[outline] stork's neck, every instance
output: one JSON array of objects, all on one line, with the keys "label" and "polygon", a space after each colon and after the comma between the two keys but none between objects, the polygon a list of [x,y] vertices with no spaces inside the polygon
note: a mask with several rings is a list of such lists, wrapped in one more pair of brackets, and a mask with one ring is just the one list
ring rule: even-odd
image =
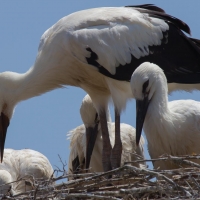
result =
[{"label": "stork's neck", "polygon": [[41,73],[36,71],[31,68],[30,70],[21,76],[22,78],[17,91],[17,95],[20,101],[23,100],[25,100],[42,94],[54,89],[61,87],[61,86],[58,81],[57,83],[52,75],[53,75],[53,73],[46,71],[45,72],[41,71]]},{"label": "stork's neck", "polygon": [[[173,141],[175,136],[173,127],[174,127],[172,119],[174,114],[175,113],[172,113],[168,105],[168,98],[167,91],[165,88],[159,87],[156,91],[149,105],[147,113],[145,119],[143,128],[147,139],[149,148],[157,149],[155,151],[154,157],[158,157],[166,152],[164,151],[173,153],[170,148],[170,142]],[[163,147],[160,150],[159,147]]]},{"label": "stork's neck", "polygon": [[7,96],[4,98],[11,99],[16,104],[21,101],[40,95],[49,91],[60,87],[64,84],[66,84],[62,82],[62,76],[59,80],[59,67],[57,71],[50,67],[44,66],[32,66],[26,73],[22,74],[11,72],[5,72],[0,75],[0,81],[2,80],[1,84],[5,85],[4,86],[4,90]]},{"label": "stork's neck", "polygon": [[150,102],[149,105],[146,116],[144,124],[144,126],[150,126],[154,124],[156,126],[160,124],[164,125],[168,123],[168,117],[166,117],[172,115],[168,106],[168,100],[167,87],[167,83],[166,85],[162,83],[162,81],[158,83],[156,85],[156,89]]},{"label": "stork's neck", "polygon": [[159,156],[167,152],[168,153],[172,155],[175,155],[180,150],[177,148],[177,123],[173,119],[177,119],[178,115],[174,112],[173,111],[169,105],[168,99],[167,88],[167,83],[163,85],[163,82],[159,82],[161,83],[156,84],[157,87],[150,103],[149,106],[145,120],[144,125],[144,130],[148,143],[148,148],[153,152],[154,156],[154,158]]}]

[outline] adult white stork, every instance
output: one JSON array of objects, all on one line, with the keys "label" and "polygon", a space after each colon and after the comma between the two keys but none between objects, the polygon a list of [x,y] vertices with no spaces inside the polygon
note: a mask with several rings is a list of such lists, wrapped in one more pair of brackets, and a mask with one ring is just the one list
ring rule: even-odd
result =
[{"label": "adult white stork", "polygon": [[[103,172],[103,168],[101,160],[102,160],[102,133],[101,126],[99,123],[99,117],[97,112],[89,95],[86,95],[83,100],[80,110],[80,113],[84,124],[79,126],[74,129],[70,131],[68,135],[70,140],[70,153],[68,165],[68,173],[71,174],[82,173],[86,172],[89,167],[89,172]],[[136,145],[136,139],[135,128],[127,124],[121,123],[120,125],[121,131],[122,149],[122,153],[121,166],[126,162],[135,160],[140,159],[144,159],[144,139],[142,136],[138,147]],[[109,110],[107,110],[107,114],[109,135],[112,147],[114,146],[115,138],[115,123],[112,123],[111,120]],[[143,163],[135,163],[134,166],[144,168],[147,166]]]},{"label": "adult white stork", "polygon": [[[157,158],[164,154],[168,154],[176,156],[179,155],[189,155],[194,153],[199,154],[200,152],[200,102],[189,100],[180,100],[168,102],[168,91],[167,80],[162,69],[153,63],[145,62],[138,67],[133,74],[131,80],[131,86],[133,94],[136,100],[137,111],[136,122],[136,141],[139,142],[140,137],[143,126],[148,143],[148,148],[151,158]],[[168,160],[168,162],[162,161],[157,161],[153,163],[155,168],[166,169],[171,169],[179,167]],[[193,161],[200,164],[198,159]]]},{"label": "adult white stork", "polygon": [[[120,112],[125,108],[126,102],[132,95],[129,82],[132,74],[136,67],[145,61],[153,62],[162,67],[167,77],[169,83],[179,83],[170,85],[170,90],[181,89],[189,90],[195,88],[200,88],[199,85],[192,85],[200,82],[199,71],[200,73],[200,41],[187,37],[182,31],[190,33],[189,27],[182,21],[165,13],[162,9],[150,4],[146,5],[123,7],[111,7],[97,8],[76,12],[61,19],[51,27],[42,35],[36,59],[34,64],[28,71],[23,74],[11,72],[4,72],[0,74],[0,140],[1,160],[3,157],[3,152],[7,128],[11,119],[15,105],[19,102],[44,93],[54,89],[68,85],[80,87],[86,91],[91,97],[99,115],[102,130],[103,146],[103,152],[102,159],[104,171],[106,171],[119,166],[121,157],[122,145],[120,138]],[[114,149],[112,149],[109,138],[106,116],[106,110],[110,95],[113,100],[116,112],[115,117],[116,132]]]},{"label": "adult white stork", "polygon": [[[0,184],[8,184],[0,188],[0,194],[1,192],[4,194],[11,188],[11,193],[14,195],[28,191],[33,189],[32,186],[31,180],[36,179],[41,181],[48,180],[52,177],[53,173],[53,169],[48,159],[42,154],[36,151],[29,149],[16,150],[10,149],[5,149],[4,154],[3,162],[0,165]],[[27,184],[28,180],[30,180],[30,184]],[[14,182],[11,185],[10,182]]]}]

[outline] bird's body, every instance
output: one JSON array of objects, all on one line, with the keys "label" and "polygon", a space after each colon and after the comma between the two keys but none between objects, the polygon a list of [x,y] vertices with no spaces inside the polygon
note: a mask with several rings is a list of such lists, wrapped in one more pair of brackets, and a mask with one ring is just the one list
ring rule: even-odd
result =
[{"label": "bird's body", "polygon": [[[136,147],[135,138],[135,128],[127,124],[122,123],[120,124],[121,130],[122,149],[122,153],[121,166],[123,166],[125,162],[128,162],[133,161],[139,159],[144,159],[144,138],[141,139],[139,147]],[[73,160],[77,158],[78,157],[80,165],[80,170],[81,168],[83,173],[85,169],[86,149],[86,141],[85,126],[81,125],[71,131],[70,132],[70,153],[68,165],[68,172],[73,175],[73,168],[72,164]],[[90,165],[90,172],[103,172],[102,159],[102,139],[101,130],[99,130],[91,158]],[[109,131],[110,135],[109,134],[112,147],[114,146],[115,128],[115,123],[112,123],[108,122]],[[134,166],[139,167],[141,168],[146,166],[143,164],[135,163]]]},{"label": "bird's body", "polygon": [[[132,73],[139,64],[145,60],[150,59],[150,55],[159,57],[168,53],[157,49],[153,52],[147,49],[152,47],[157,48],[162,48],[163,42],[163,38],[169,37],[163,34],[168,33],[169,27],[169,22],[165,19],[165,15],[173,21],[170,24],[181,22],[177,19],[175,19],[164,13],[156,12],[155,17],[151,17],[151,10],[131,7],[115,7],[111,8],[97,8],[76,12],[61,19],[44,33],[41,38],[35,63],[26,73],[22,74],[11,72],[4,72],[0,74],[0,80],[1,86],[0,91],[5,97],[8,108],[5,108],[2,101],[2,111],[10,118],[13,112],[13,107],[20,101],[36,96],[65,85],[80,87],[89,93],[97,109],[104,102],[102,98],[116,92],[119,98],[114,99],[119,110],[123,108],[122,102],[122,98],[128,99],[132,97],[131,89],[129,83]],[[166,73],[172,75],[187,75],[185,70],[185,74],[181,71],[175,71],[177,63],[173,64],[168,62],[168,66],[165,66]],[[195,55],[198,55],[198,46],[188,38],[180,31],[183,27],[179,26],[176,31],[175,36],[183,38],[197,51]],[[199,65],[187,63],[188,72],[193,76],[192,68]],[[170,41],[165,41],[166,46],[169,50]],[[182,22],[182,26],[187,30],[187,25]],[[176,83],[176,79],[171,78],[170,82]],[[132,63],[132,59],[138,59],[137,63]],[[92,65],[92,59],[95,59],[95,55],[98,56]],[[163,15],[163,19],[159,19],[159,14]],[[182,55],[181,59],[185,59],[186,55]],[[139,49],[147,47],[146,51]],[[178,59],[176,62],[185,62]],[[196,67],[196,74],[198,71],[198,67]],[[171,86],[172,91],[175,86]],[[176,46],[173,40],[174,48]],[[97,67],[97,61],[100,65]],[[197,63],[197,59],[193,58]],[[194,78],[191,82],[195,82]]]},{"label": "bird's body", "polygon": [[[200,73],[200,50],[198,40],[191,40],[180,31],[183,30],[189,33],[189,27],[183,22],[164,13],[148,10],[135,7],[104,7],[85,10],[73,13],[61,19],[44,33],[41,38],[35,63],[31,70],[23,75],[29,84],[24,86],[25,92],[21,93],[24,99],[41,94],[50,90],[67,85],[80,87],[86,91],[91,97],[97,110],[101,110],[102,106],[107,106],[106,101],[110,94],[118,110],[121,111],[125,106],[128,98],[132,98],[132,94],[129,83],[133,72],[139,64],[148,61],[164,65],[163,68],[168,78],[170,84],[169,88],[171,92],[177,88],[189,90],[195,88],[195,86],[177,85],[171,83],[199,83],[199,78],[197,73]],[[192,55],[191,48],[196,52]],[[182,76],[177,78],[177,74]],[[189,79],[189,75],[194,79]]]},{"label": "bird's body", "polygon": [[[12,189],[11,190],[12,194],[17,194],[25,192],[33,189],[33,179],[42,181],[43,180],[47,180],[51,178],[53,174],[53,169],[47,158],[42,154],[36,151],[29,149],[16,150],[10,149],[5,149],[3,162],[0,165],[0,172],[2,171],[6,171],[5,176],[6,178],[1,182],[8,183],[10,182],[10,180],[14,183],[10,184],[12,185]],[[27,185],[25,181],[30,181],[29,185],[28,183]]]},{"label": "bird's body", "polygon": [[[61,19],[51,27],[42,35],[36,59],[33,67],[23,74],[11,72],[6,72],[0,73],[0,135],[1,159],[2,157],[6,133],[15,105],[19,102],[44,93],[54,89],[68,85],[79,87],[83,89],[90,95],[100,117],[100,121],[103,132],[103,163],[105,163],[104,170],[106,171],[119,166],[120,161],[117,157],[121,154],[120,127],[120,113],[125,108],[127,100],[133,97],[131,91],[129,82],[131,78],[132,73],[138,65],[146,61],[153,62],[162,66],[170,84],[170,90],[182,89],[189,90],[194,89],[199,89],[200,85],[192,85],[200,82],[199,76],[200,70],[200,54],[199,41],[188,37],[182,32],[190,33],[189,27],[182,21],[165,13],[162,9],[152,5],[139,5],[141,6],[123,7],[113,7],[97,8],[80,11],[69,15]],[[110,144],[106,118],[106,109],[111,96],[115,107],[116,117],[116,139],[114,148],[112,149]]]},{"label": "bird's body", "polygon": [[[142,124],[142,120],[141,115],[145,118],[143,127],[148,143],[148,148],[151,158],[157,158],[165,154],[169,154],[175,156],[198,154],[200,153],[200,148],[199,144],[200,140],[200,102],[195,101],[191,100],[180,100],[168,102],[168,96],[167,81],[163,72],[158,66],[151,63],[144,63],[136,69],[134,73],[131,81],[133,93],[137,100],[138,106],[137,108],[138,112],[136,129],[138,129],[138,132]],[[167,169],[172,169],[180,167],[169,161],[154,161],[154,168]],[[146,101],[147,109],[146,116],[144,110],[146,106],[138,101],[145,101],[144,98],[149,98]],[[148,81],[148,85],[144,86],[144,82]],[[194,162],[200,163],[197,158]],[[141,92],[143,87],[143,93]]]},{"label": "bird's body", "polygon": [[[172,101],[168,103],[167,108],[162,110],[162,105],[153,105],[149,108],[144,125],[144,131],[145,131],[148,143],[148,148],[151,158],[157,158],[162,155],[167,154],[177,156],[185,155],[200,154],[200,148],[199,144],[200,140],[200,102],[195,101],[191,100],[178,100],[176,101]],[[156,168],[160,167],[162,169],[173,169],[179,167],[171,162],[155,162],[154,167]],[[198,159],[193,161],[200,164],[200,162]],[[154,108],[154,112],[152,109]],[[151,113],[153,112],[153,116]]]},{"label": "bird's body", "polygon": [[[70,131],[68,135],[70,140],[70,153],[68,165],[68,173],[72,174],[75,173],[84,173],[86,170],[85,166],[87,154],[87,128],[94,127],[94,119],[96,111],[90,98],[88,94],[84,99],[80,109],[81,113],[82,119],[84,123],[76,128]],[[142,138],[138,147],[136,147],[135,136],[135,128],[127,124],[121,123],[120,125],[122,145],[122,153],[121,166],[126,162],[134,161],[138,158],[140,159],[144,159],[144,138]],[[101,125],[98,123],[98,127],[96,139],[92,153],[90,162],[89,167],[89,172],[103,172],[102,159],[102,150],[103,146]],[[115,123],[111,122],[109,110],[107,114],[108,122],[109,138],[111,142],[112,148],[115,143]],[[145,168],[145,164],[141,163],[134,163],[133,165],[141,168]]]}]

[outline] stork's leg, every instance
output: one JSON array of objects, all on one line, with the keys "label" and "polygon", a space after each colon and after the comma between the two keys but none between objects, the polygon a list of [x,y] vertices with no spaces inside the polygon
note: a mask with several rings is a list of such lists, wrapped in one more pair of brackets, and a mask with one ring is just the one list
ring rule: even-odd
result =
[{"label": "stork's leg", "polygon": [[111,159],[110,157],[111,161],[112,169],[114,169],[120,167],[121,161],[122,148],[122,144],[120,134],[120,115],[116,108],[115,109],[115,143],[111,153]]},{"label": "stork's leg", "polygon": [[110,141],[108,129],[107,122],[107,118],[105,110],[103,110],[105,109],[101,110],[99,114],[101,127],[102,131],[103,146],[102,155],[102,161],[104,172],[108,171],[112,169],[111,166],[110,158],[111,154],[112,147]]}]

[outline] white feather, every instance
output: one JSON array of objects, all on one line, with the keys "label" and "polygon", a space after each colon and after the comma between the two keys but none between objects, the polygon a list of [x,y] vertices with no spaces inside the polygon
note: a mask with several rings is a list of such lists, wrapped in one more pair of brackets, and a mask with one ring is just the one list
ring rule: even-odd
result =
[{"label": "white feather", "polygon": [[[94,119],[96,111],[90,98],[87,94],[84,99],[80,109],[82,118],[85,123],[86,121],[88,125],[81,125],[71,131],[66,135],[70,136],[70,153],[68,165],[68,173],[71,174],[73,173],[73,169],[72,164],[73,160],[78,156],[80,165],[83,170],[85,166],[83,162],[86,155],[86,135],[85,126],[88,127],[89,124],[92,128],[94,125]],[[139,157],[140,159],[144,158],[144,140],[143,136],[138,147],[136,147],[135,136],[135,128],[127,124],[121,123],[120,125],[122,145],[122,153],[121,166],[126,162],[135,160]],[[99,125],[97,137],[91,158],[90,167],[90,172],[103,172],[102,161],[102,134],[100,125]],[[109,135],[112,147],[114,146],[115,136],[115,123],[108,122]],[[133,165],[142,168],[146,167],[145,163],[140,164],[136,163]]]},{"label": "white feather", "polygon": [[50,163],[46,157],[42,154],[36,151],[29,149],[16,150],[10,149],[5,149],[4,152],[3,162],[1,163],[0,164],[0,172],[4,170],[6,171],[5,175],[4,184],[13,181],[18,181],[11,184],[12,188],[12,194],[15,195],[33,189],[31,186],[26,184],[24,179],[20,180],[21,178],[25,178],[28,180],[27,178],[32,179],[33,176],[35,179],[46,180],[50,179],[53,174],[53,169]]},{"label": "white feather", "polygon": [[[108,70],[111,74],[115,74],[116,67],[120,64],[123,65],[131,62],[131,54],[137,58],[144,57],[142,56],[148,55],[149,50],[148,47],[154,45],[160,45],[163,37],[162,31],[168,30],[168,24],[163,20],[150,17],[149,18],[147,14],[143,14],[138,11],[131,8],[124,8],[121,7],[117,8],[98,8],[98,13],[96,9],[92,9],[85,11],[80,11],[79,13],[75,13],[67,17],[62,20],[62,24],[67,30],[69,21],[75,21],[75,17],[82,15],[81,21],[76,22],[75,28],[71,30],[70,35],[70,43],[72,54],[80,60],[85,63],[87,63],[85,57],[90,57],[86,48],[89,47],[98,55],[98,63]],[[65,21],[68,21],[68,24],[64,24]],[[146,46],[147,52],[144,49]],[[142,52],[139,48],[143,49]]]},{"label": "white feather", "polygon": [[[146,90],[150,92],[148,97],[150,101],[148,109],[146,115],[144,123],[144,130],[148,143],[148,148],[150,156],[154,159],[165,154],[169,154],[175,156],[198,154],[200,153],[200,102],[195,101],[191,100],[180,100],[168,102],[168,95],[167,81],[165,76],[162,70],[155,64],[146,62],[140,65],[135,71],[132,76],[131,83],[132,90],[134,95],[136,99],[141,100],[143,99],[142,89],[143,83],[147,80],[149,80],[149,84]],[[165,169],[169,169],[178,168],[179,166],[174,164],[169,161],[157,161],[153,163],[155,168]],[[200,164],[200,160],[192,160]]]}]

